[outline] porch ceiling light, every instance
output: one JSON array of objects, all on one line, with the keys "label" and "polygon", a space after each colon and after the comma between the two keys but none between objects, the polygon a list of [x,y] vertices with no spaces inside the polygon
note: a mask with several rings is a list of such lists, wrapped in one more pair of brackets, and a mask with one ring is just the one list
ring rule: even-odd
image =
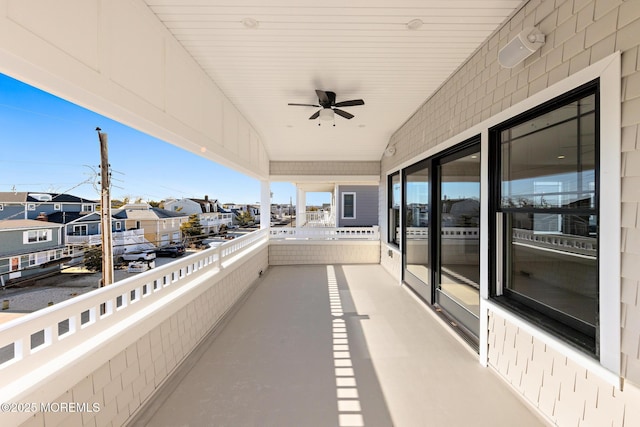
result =
[{"label": "porch ceiling light", "polygon": [[425,23],[419,19],[411,19],[406,25],[407,29],[412,30],[417,30]]},{"label": "porch ceiling light", "polygon": [[534,27],[527,27],[522,31],[501,49],[498,54],[498,60],[501,66],[508,68],[513,68],[541,47],[545,42],[545,35],[536,28]]},{"label": "porch ceiling light", "polygon": [[248,17],[244,18],[243,18],[241,22],[246,28],[253,29],[258,28],[259,24],[259,23],[256,19]]}]

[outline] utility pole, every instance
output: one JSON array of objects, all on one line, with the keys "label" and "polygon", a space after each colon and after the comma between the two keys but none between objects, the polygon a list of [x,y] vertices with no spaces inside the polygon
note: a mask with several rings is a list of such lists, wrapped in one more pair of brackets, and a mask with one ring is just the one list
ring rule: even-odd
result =
[{"label": "utility pole", "polygon": [[102,243],[102,278],[101,287],[114,283],[114,273],[113,250],[112,238],[111,217],[110,186],[110,166],[108,160],[108,147],[107,134],[101,132],[101,128],[96,127],[100,143],[101,165],[101,211]]}]

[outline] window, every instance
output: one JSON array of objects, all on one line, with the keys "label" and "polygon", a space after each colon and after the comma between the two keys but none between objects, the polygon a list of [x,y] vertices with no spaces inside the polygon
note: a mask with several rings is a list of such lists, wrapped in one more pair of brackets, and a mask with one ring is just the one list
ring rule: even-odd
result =
[{"label": "window", "polygon": [[90,204],[83,204],[81,208],[81,211],[84,212],[93,212],[94,210],[94,205]]},{"label": "window", "polygon": [[74,225],[73,228],[73,235],[76,236],[84,236],[88,235],[88,227],[85,223],[81,225]]},{"label": "window", "polygon": [[388,177],[388,242],[393,244],[399,247],[400,235],[400,212],[401,192],[400,173],[396,172]]},{"label": "window", "polygon": [[494,171],[494,230],[498,237],[492,253],[496,254],[493,264],[495,272],[493,293],[496,299],[546,329],[594,355],[598,355],[597,340],[599,297],[598,263],[599,187],[599,106],[598,82],[592,82],[491,130],[493,157],[498,163],[489,168]]},{"label": "window", "polygon": [[59,211],[61,210],[61,205],[60,203],[56,203],[55,205],[54,203],[54,210]]},{"label": "window", "polygon": [[356,194],[352,192],[346,192],[342,194],[342,219],[356,219]]},{"label": "window", "polygon": [[117,221],[116,223],[115,221],[115,229],[116,231],[120,231],[122,228],[121,222]]},{"label": "window", "polygon": [[36,209],[36,204],[32,203],[28,203],[30,204],[27,204],[27,210],[30,211],[35,211]]},{"label": "window", "polygon": [[23,243],[27,244],[34,243],[50,241],[52,240],[52,230],[48,229],[44,230],[35,230],[25,231],[23,234]]}]

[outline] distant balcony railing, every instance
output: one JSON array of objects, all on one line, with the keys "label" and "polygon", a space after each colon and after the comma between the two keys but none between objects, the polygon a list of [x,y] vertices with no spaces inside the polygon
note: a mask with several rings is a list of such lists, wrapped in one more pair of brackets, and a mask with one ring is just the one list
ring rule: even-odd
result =
[{"label": "distant balcony railing", "polygon": [[270,239],[275,240],[380,240],[379,226],[373,226],[371,227],[342,227],[338,228],[334,227],[303,228],[281,227],[270,228]]},{"label": "distant balcony railing", "polygon": [[[82,245],[86,244],[91,245],[98,245],[102,243],[102,234],[88,235],[83,235],[81,236],[69,234],[66,237],[66,244],[71,245]],[[140,236],[144,236],[144,229],[137,229],[133,230],[129,230],[118,232],[113,232],[112,237],[114,244],[118,241],[122,241],[126,238]]]},{"label": "distant balcony railing", "polygon": [[301,224],[306,227],[336,227],[335,215],[330,211],[312,211],[310,212],[305,212],[301,217],[302,222]]},{"label": "distant balcony railing", "polygon": [[[83,358],[96,347],[136,324],[142,316],[159,309],[187,292],[191,284],[200,280],[204,274],[215,275],[231,265],[237,257],[245,256],[245,252],[269,242],[266,230],[260,230],[248,234],[215,248],[211,248],[113,284],[109,285],[13,320],[0,325],[0,402],[16,401],[24,389],[32,389],[66,364],[74,365],[76,361],[90,363]],[[74,360],[70,359],[69,354],[73,354]]]},{"label": "distant balcony railing", "polygon": [[233,215],[226,213],[214,213],[212,214],[203,214],[200,219],[201,225],[205,226],[209,226],[228,225],[232,223],[233,219]]}]

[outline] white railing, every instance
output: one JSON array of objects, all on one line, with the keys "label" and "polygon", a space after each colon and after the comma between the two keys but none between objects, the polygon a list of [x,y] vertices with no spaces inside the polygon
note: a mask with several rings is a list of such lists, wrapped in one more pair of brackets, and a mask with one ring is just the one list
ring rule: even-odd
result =
[{"label": "white railing", "polygon": [[[66,244],[71,245],[80,245],[84,244],[95,245],[101,244],[102,234],[97,234],[95,235],[86,235],[82,236],[72,235],[66,235]],[[139,229],[135,230],[130,230],[119,232],[112,232],[112,238],[114,242],[118,240],[124,240],[125,238],[137,236],[144,236],[144,229]]]},{"label": "white railing", "polygon": [[512,235],[514,243],[518,243],[540,248],[550,249],[563,252],[583,255],[591,257],[597,256],[597,240],[594,238],[559,234],[539,233],[530,230],[514,229]]},{"label": "white railing", "polygon": [[26,388],[34,386],[40,380],[50,374],[46,367],[56,369],[51,363],[56,360],[67,360],[70,349],[78,348],[86,349],[92,345],[99,345],[105,334],[118,330],[124,330],[146,312],[157,308],[161,300],[167,301],[184,292],[184,288],[200,276],[207,273],[214,274],[227,266],[235,257],[243,256],[246,251],[269,242],[266,230],[253,232],[217,247],[208,249],[116,283],[76,297],[0,325],[0,401],[6,402]]},{"label": "white railing", "polygon": [[306,227],[336,227],[335,216],[331,211],[312,211],[310,212],[305,212],[302,218],[303,222],[302,224]]},{"label": "white railing", "polygon": [[313,228],[315,227],[305,228],[277,227],[270,228],[270,239],[275,240],[380,240],[379,227],[377,226],[372,227],[348,227],[334,228],[324,227]]},{"label": "white railing", "polygon": [[200,220],[202,225],[211,226],[226,224],[231,224],[233,220],[233,214],[213,213],[215,214],[201,214]]}]

